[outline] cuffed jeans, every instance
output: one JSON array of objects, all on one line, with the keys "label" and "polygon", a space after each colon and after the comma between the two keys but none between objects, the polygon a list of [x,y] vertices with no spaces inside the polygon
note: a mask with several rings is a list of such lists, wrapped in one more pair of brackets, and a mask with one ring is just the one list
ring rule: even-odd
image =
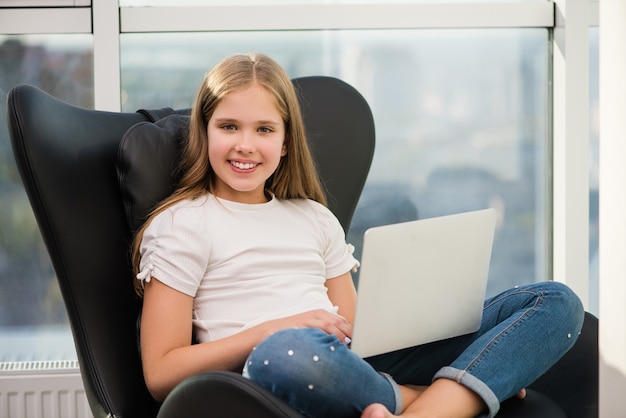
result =
[{"label": "cuffed jeans", "polygon": [[382,403],[393,413],[398,414],[403,410],[398,384],[427,385],[440,378],[451,379],[469,388],[482,398],[486,406],[485,416],[492,417],[498,412],[500,403],[526,387],[546,371],[572,347],[582,327],[584,312],[580,299],[565,285],[553,281],[513,288],[485,301],[481,328],[475,333],[363,359],[359,358],[334,336],[313,328],[296,328],[280,331],[263,340],[248,357],[243,374],[283,399],[293,408],[310,417],[358,417],[367,406],[373,403]]}]

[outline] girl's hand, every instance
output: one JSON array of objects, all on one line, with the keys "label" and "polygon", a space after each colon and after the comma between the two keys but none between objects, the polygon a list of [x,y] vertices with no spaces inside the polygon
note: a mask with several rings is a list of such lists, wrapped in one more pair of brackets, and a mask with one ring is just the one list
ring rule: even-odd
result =
[{"label": "girl's hand", "polygon": [[338,314],[333,313],[323,309],[314,310],[284,318],[279,319],[263,324],[266,328],[266,336],[273,332],[288,328],[299,327],[317,328],[329,334],[335,335],[339,340],[347,344],[351,341],[352,335],[352,325],[356,303],[356,290],[350,272],[346,272],[340,276],[326,280],[325,285],[328,290],[328,295],[332,305],[338,307]]},{"label": "girl's hand", "polygon": [[278,331],[283,329],[296,327],[309,328],[317,328],[329,334],[335,335],[338,339],[346,344],[350,342],[352,335],[352,326],[349,321],[337,314],[322,309],[318,309],[275,320],[270,321],[266,324],[270,333]]}]

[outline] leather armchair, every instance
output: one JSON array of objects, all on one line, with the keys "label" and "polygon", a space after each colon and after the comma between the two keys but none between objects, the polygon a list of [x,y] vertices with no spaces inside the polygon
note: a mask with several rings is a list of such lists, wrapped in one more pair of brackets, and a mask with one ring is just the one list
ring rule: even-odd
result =
[{"label": "leather armchair", "polygon": [[[189,110],[156,109],[127,113],[106,112],[83,109],[65,103],[32,86],[20,85],[12,89],[8,97],[8,124],[16,162],[54,267],[69,317],[88,400],[95,417],[300,417],[277,397],[235,373],[217,372],[194,376],[181,383],[160,406],[153,400],[145,387],[137,345],[136,321],[141,310],[141,300],[134,295],[129,255],[129,245],[132,233],[145,217],[147,210],[169,192],[173,176],[171,164],[178,150],[177,136]],[[308,77],[293,80],[300,93],[307,131],[322,180],[328,194],[329,205],[347,230],[366,178],[374,151],[374,122],[368,105],[358,92],[342,81],[327,77]],[[531,387],[526,401],[510,400],[503,404],[500,417],[572,417],[589,418],[597,416],[597,320],[589,314],[581,337],[573,350]],[[136,135],[135,130],[154,134]]]}]

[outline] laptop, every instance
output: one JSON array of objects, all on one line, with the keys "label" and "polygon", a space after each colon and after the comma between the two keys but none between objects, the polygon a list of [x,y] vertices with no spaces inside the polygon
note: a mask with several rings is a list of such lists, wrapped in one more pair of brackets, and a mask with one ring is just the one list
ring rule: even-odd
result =
[{"label": "laptop", "polygon": [[480,328],[496,221],[495,209],[476,211],[370,228],[365,232],[358,286],[358,295],[351,346],[352,350],[362,358],[475,332]]}]

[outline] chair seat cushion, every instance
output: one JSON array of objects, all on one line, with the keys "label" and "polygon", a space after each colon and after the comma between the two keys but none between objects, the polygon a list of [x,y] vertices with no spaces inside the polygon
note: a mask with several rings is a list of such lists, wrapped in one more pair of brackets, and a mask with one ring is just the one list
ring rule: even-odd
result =
[{"label": "chair seat cushion", "polygon": [[566,414],[556,402],[547,396],[539,392],[533,390],[527,389],[527,395],[525,399],[512,398],[502,403],[500,410],[497,415],[497,418],[567,418]]}]

